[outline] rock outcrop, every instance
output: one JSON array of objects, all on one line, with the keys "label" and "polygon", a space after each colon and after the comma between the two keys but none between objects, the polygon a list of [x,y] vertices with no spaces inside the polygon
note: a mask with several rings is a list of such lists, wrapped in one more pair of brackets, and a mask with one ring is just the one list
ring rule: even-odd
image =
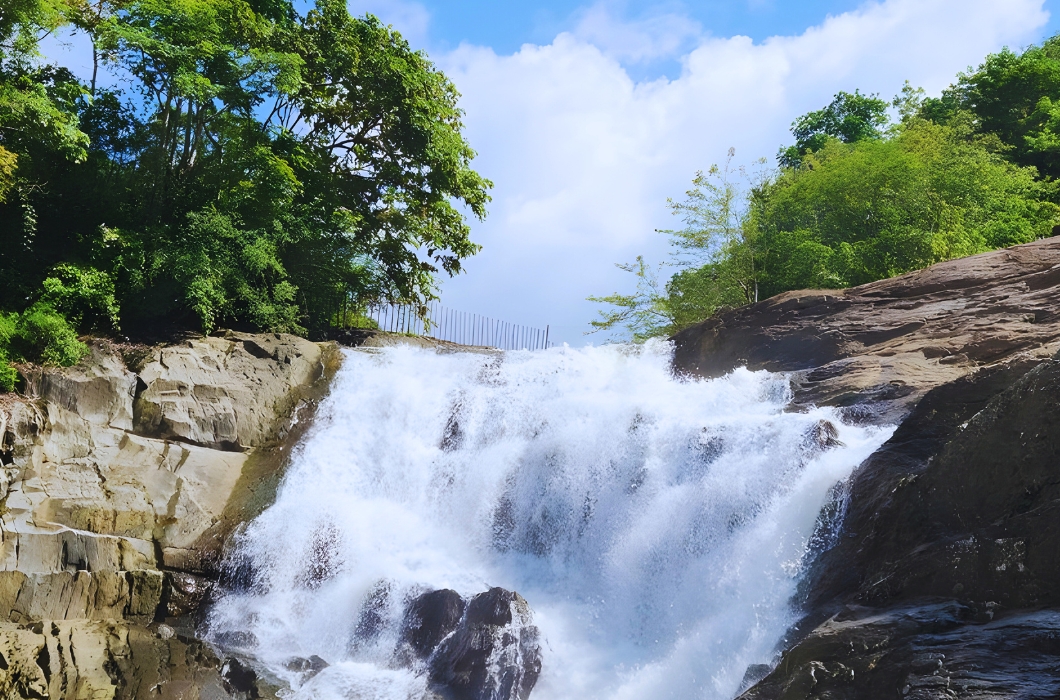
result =
[{"label": "rock outcrop", "polygon": [[532,614],[528,604],[518,593],[495,587],[466,601],[453,590],[440,590],[422,594],[409,604],[404,615],[398,652],[394,656],[401,664],[416,667],[418,661],[424,665],[431,691],[444,700],[527,700],[541,672],[540,632],[532,623]]},{"label": "rock outcrop", "polygon": [[[124,356],[102,340],[92,344],[90,356],[75,368],[42,370],[26,375],[26,400],[7,398],[0,407],[0,650],[0,688],[18,688],[23,697],[219,697],[210,688],[224,686],[217,661],[197,641],[158,629],[156,621],[194,612],[215,580],[222,546],[233,528],[267,506],[278,479],[288,433],[306,418],[339,356],[332,348],[291,336],[228,333]],[[193,655],[195,668],[177,660]]]},{"label": "rock outcrop", "polygon": [[718,374],[738,365],[792,372],[796,401],[844,406],[852,418],[900,423],[892,438],[855,471],[845,489],[843,524],[833,547],[819,556],[805,577],[799,601],[807,616],[791,631],[778,666],[767,673],[750,669],[745,699],[784,698],[1051,698],[1060,693],[1060,424],[1060,311],[1060,240],[1052,239],[935,266],[928,270],[842,292],[794,292],[721,316],[677,336],[676,368],[689,373]]},{"label": "rock outcrop", "polygon": [[796,401],[818,404],[872,406],[883,422],[897,421],[929,390],[982,368],[1019,357],[1048,358],[1060,348],[1060,307],[1056,304],[1060,277],[1060,238],[1054,238],[939,264],[925,270],[845,290],[808,290],[787,292],[757,304],[724,313],[675,335],[675,369],[703,376],[721,376],[737,366],[793,373]]}]

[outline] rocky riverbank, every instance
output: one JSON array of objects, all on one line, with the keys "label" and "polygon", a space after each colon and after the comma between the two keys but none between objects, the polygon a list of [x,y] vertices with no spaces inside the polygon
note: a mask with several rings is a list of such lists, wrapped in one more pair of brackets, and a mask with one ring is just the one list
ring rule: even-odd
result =
[{"label": "rocky riverbank", "polygon": [[189,621],[216,581],[222,547],[233,528],[260,512],[272,499],[288,447],[307,420],[341,357],[333,344],[316,344],[293,336],[229,333],[164,347],[124,349],[100,340],[92,343],[90,355],[75,368],[26,372],[24,397],[6,396],[0,408],[0,632],[0,695],[7,697],[92,698],[219,698],[269,695],[267,689],[227,665],[192,635]]},{"label": "rocky riverbank", "polygon": [[741,365],[791,373],[796,402],[841,406],[850,419],[900,424],[892,438],[838,491],[835,505],[844,515],[840,531],[818,533],[829,545],[806,576],[798,604],[807,615],[785,640],[783,657],[775,668],[749,668],[745,699],[1050,698],[1060,696],[1060,494],[1060,294],[1060,239],[1050,239],[939,265],[920,272],[847,290],[791,292],[717,317],[676,335],[675,369],[712,377]]}]

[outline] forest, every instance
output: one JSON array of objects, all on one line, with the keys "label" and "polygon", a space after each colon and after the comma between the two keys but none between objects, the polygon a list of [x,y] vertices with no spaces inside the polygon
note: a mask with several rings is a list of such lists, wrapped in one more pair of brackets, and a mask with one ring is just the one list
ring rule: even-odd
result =
[{"label": "forest", "polygon": [[[85,354],[82,333],[124,336],[184,329],[208,332],[219,326],[307,334],[327,327],[359,304],[394,301],[417,306],[436,298],[439,275],[455,275],[479,247],[470,240],[467,217],[485,217],[491,183],[470,167],[474,152],[465,140],[456,87],[421,53],[373,16],[353,17],[342,0],[320,0],[301,15],[289,0],[8,0],[0,5],[0,387],[10,390],[17,376],[11,361],[69,365]],[[92,76],[80,78],[41,54],[41,40],[59,32],[77,34],[91,43]]]},{"label": "forest", "polygon": [[846,288],[920,269],[934,263],[1055,235],[1060,224],[1060,40],[1060,35],[1019,53],[1006,50],[988,56],[978,68],[962,74],[937,98],[908,84],[893,101],[859,92],[839,92],[829,105],[799,117],[790,128],[795,143],[781,149],[773,166],[764,158],[750,166],[736,167],[731,149],[727,161],[698,174],[684,197],[667,202],[681,226],[659,232],[671,241],[671,261],[655,267],[642,258],[618,266],[635,276],[636,292],[589,298],[603,307],[590,332],[604,331],[619,339],[639,341],[672,334],[721,310],[746,305],[788,290]]}]

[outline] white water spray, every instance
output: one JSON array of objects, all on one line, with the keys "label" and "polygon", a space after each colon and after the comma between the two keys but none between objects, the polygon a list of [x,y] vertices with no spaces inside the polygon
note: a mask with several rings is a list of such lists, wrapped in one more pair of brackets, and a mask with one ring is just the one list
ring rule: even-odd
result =
[{"label": "white water spray", "polygon": [[[312,430],[298,449],[274,505],[245,529],[232,558],[253,565],[253,585],[223,592],[207,624],[212,640],[241,649],[293,688],[295,698],[419,698],[425,679],[389,665],[401,612],[399,604],[384,610],[375,635],[364,635],[364,605],[385,588],[393,601],[429,589],[452,588],[467,596],[498,586],[518,591],[529,601],[544,640],[543,671],[532,698],[729,699],[738,692],[749,664],[770,663],[778,640],[797,616],[789,604],[806,558],[815,523],[834,486],[888,437],[890,430],[843,425],[834,411],[784,412],[791,397],[785,377],[742,369],[715,381],[673,379],[668,345],[660,343],[638,348],[614,346],[500,354],[441,354],[405,346],[374,352],[350,350]],[[302,685],[289,660],[315,654],[331,666]],[[811,437],[823,419],[836,424],[842,444],[825,450]]]}]

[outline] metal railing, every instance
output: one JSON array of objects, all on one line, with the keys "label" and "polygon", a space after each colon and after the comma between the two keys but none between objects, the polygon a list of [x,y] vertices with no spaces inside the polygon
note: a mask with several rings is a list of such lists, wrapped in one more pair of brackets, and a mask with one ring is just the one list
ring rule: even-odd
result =
[{"label": "metal railing", "polygon": [[344,312],[342,320],[348,322],[336,324],[341,328],[374,327],[382,331],[425,336],[462,345],[480,346],[508,350],[537,350],[555,347],[549,338],[549,325],[542,329],[511,323],[472,313],[454,310],[432,301],[424,307],[400,304],[388,304],[370,305],[352,319]]}]

